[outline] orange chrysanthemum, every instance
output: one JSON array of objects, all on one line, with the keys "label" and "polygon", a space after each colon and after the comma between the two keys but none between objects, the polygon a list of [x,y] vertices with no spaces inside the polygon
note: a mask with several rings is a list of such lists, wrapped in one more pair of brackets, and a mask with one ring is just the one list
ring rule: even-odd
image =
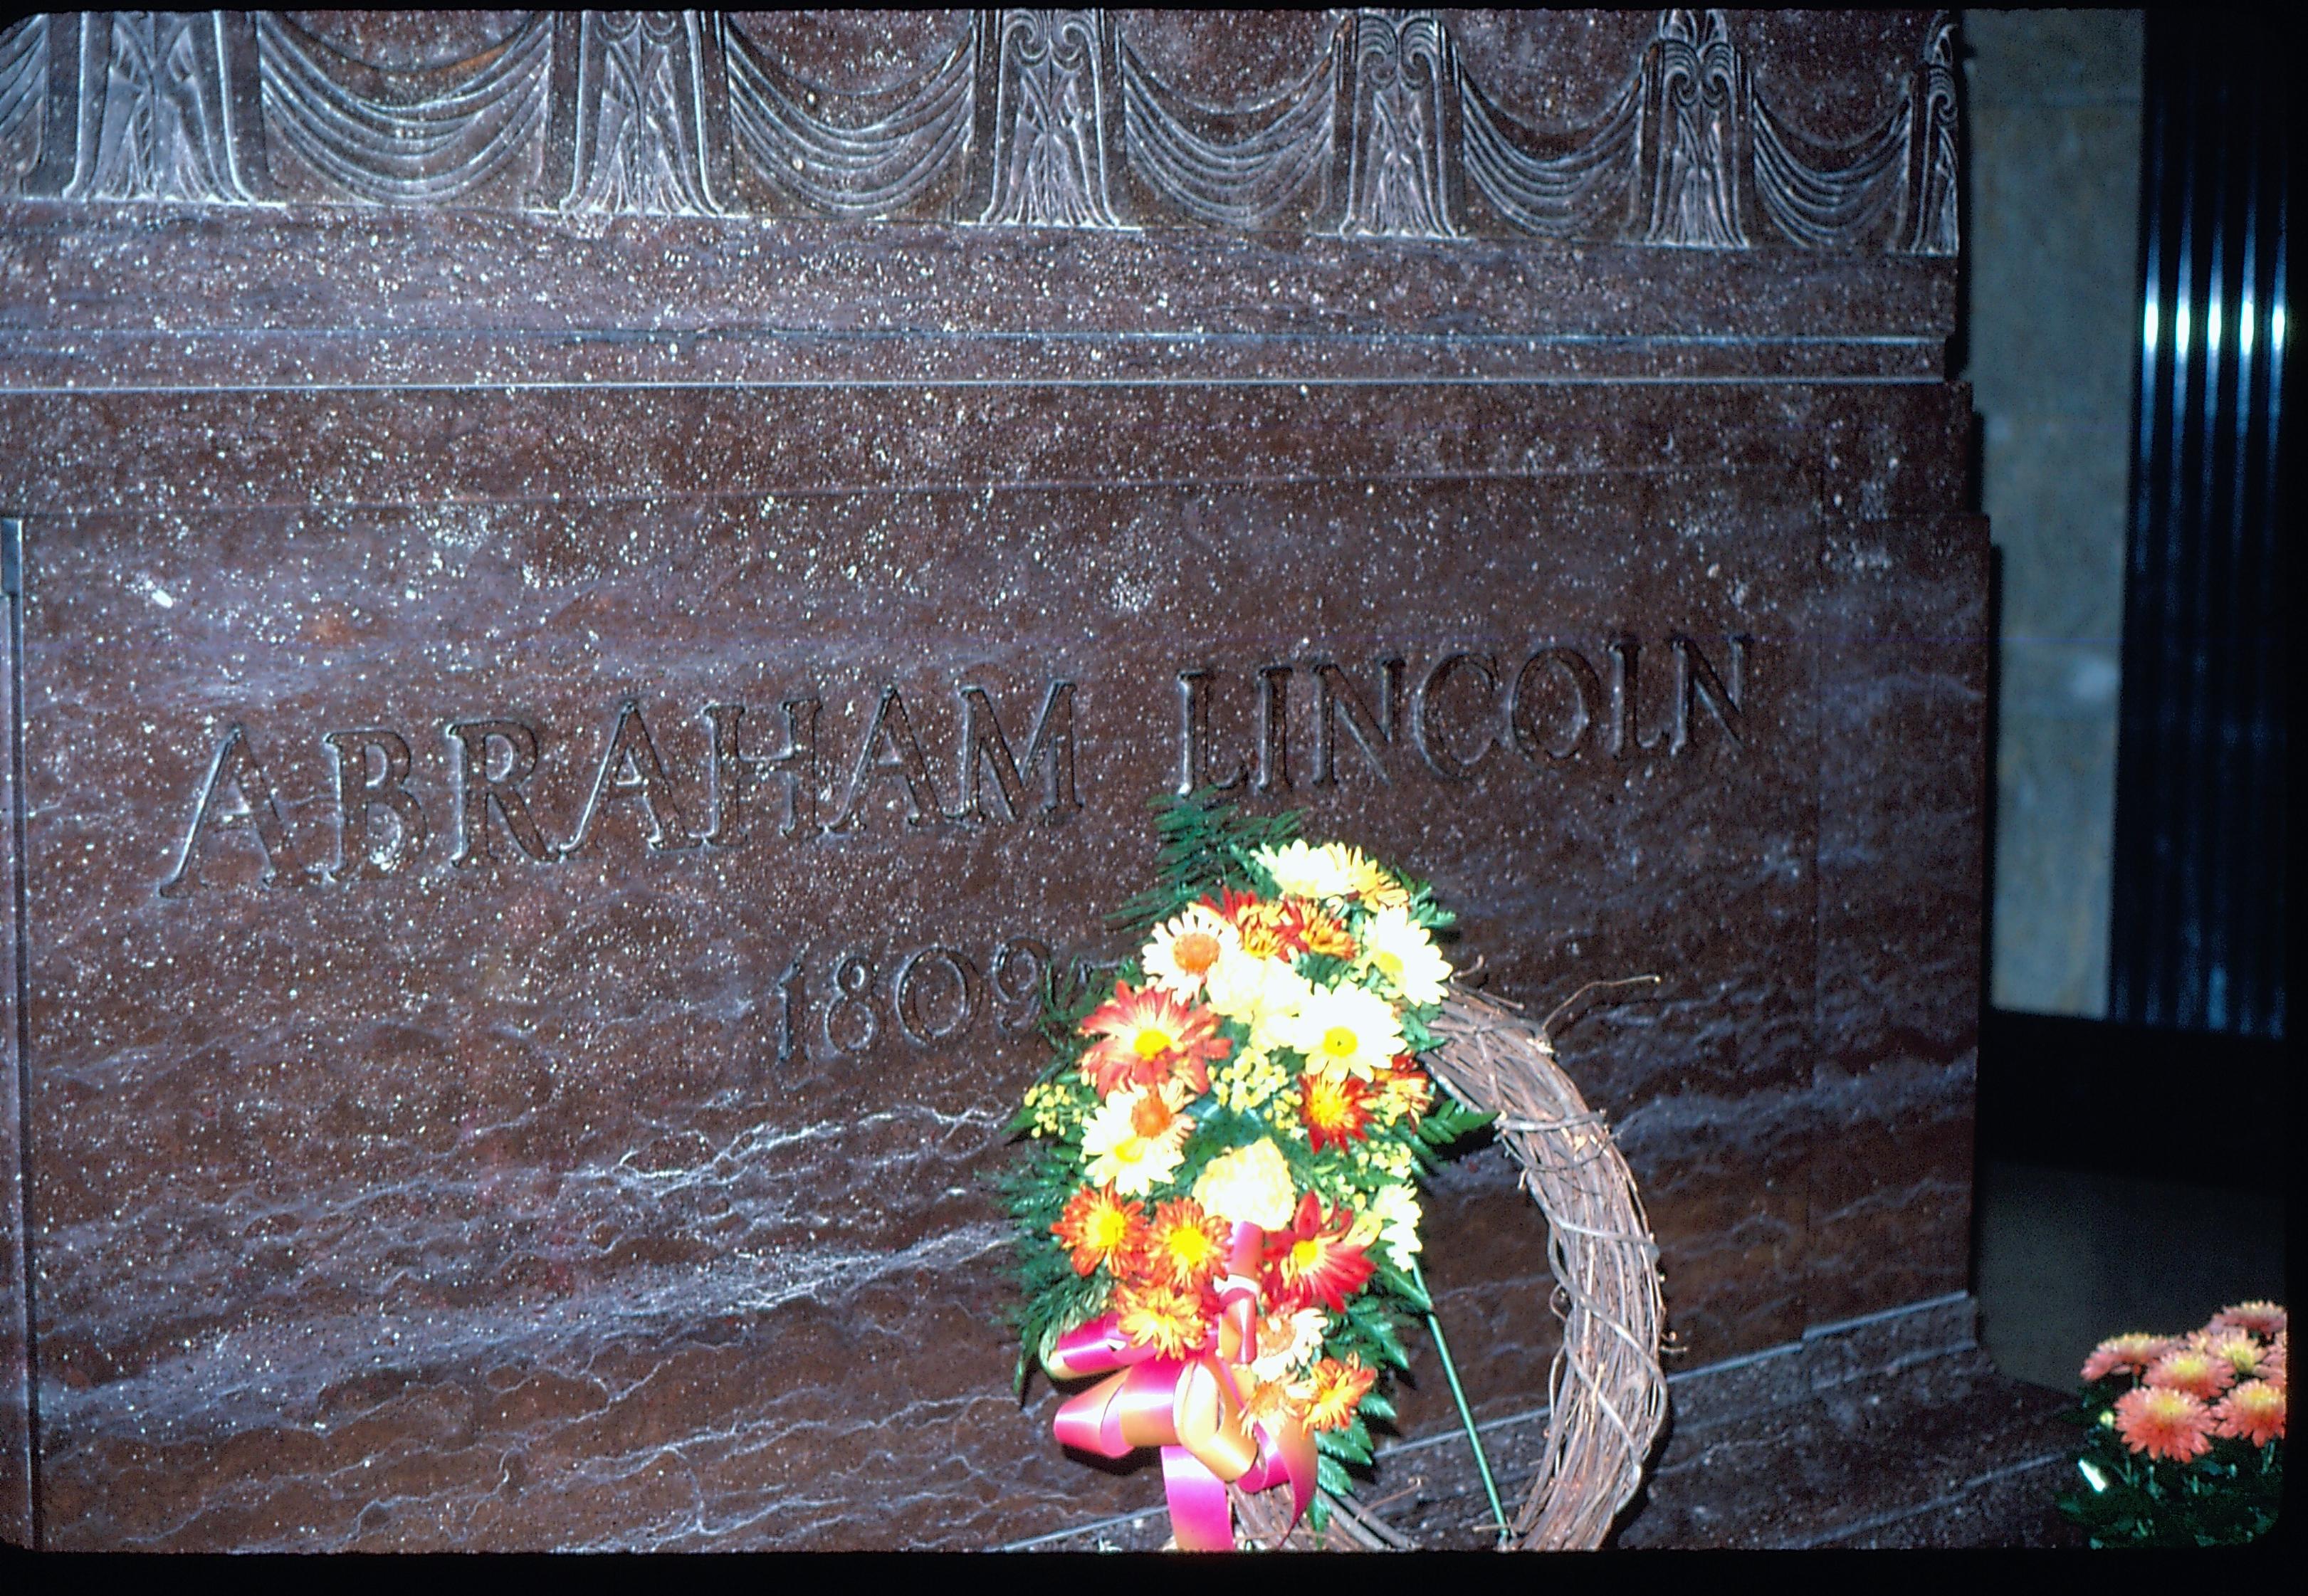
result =
[{"label": "orange chrysanthemum", "polygon": [[1202,904],[1220,916],[1235,927],[1238,935],[1245,936],[1253,930],[1265,940],[1255,947],[1245,938],[1244,949],[1258,957],[1271,956],[1278,949],[1267,922],[1270,916],[1279,913],[1279,906],[1253,893],[1222,885],[1217,899],[1201,899]]},{"label": "orange chrysanthemum", "polygon": [[1353,938],[1343,924],[1315,905],[1292,896],[1271,901],[1227,888],[1210,907],[1233,923],[1245,952],[1255,957],[1291,960],[1305,951],[1349,959],[1356,950]]},{"label": "orange chrysanthemum", "polygon": [[1224,1267],[1232,1229],[1223,1220],[1209,1213],[1193,1198],[1184,1198],[1158,1203],[1143,1254],[1146,1276],[1152,1281],[1181,1290],[1198,1291]]},{"label": "orange chrysanthemum", "polygon": [[1237,927],[1244,912],[1260,907],[1266,902],[1256,894],[1223,884],[1216,900],[1206,897],[1200,901],[1202,905]]},{"label": "orange chrysanthemum", "polygon": [[1121,1199],[1111,1184],[1103,1187],[1081,1189],[1070,1199],[1059,1221],[1052,1228],[1053,1234],[1071,1251],[1072,1266],[1079,1275],[1089,1276],[1102,1264],[1108,1264],[1117,1273],[1127,1272],[1145,1241],[1148,1229],[1143,1211],[1137,1203]]},{"label": "orange chrysanthemum", "polygon": [[1293,1311],[1318,1300],[1332,1311],[1342,1311],[1346,1298],[1361,1290],[1376,1270],[1360,1247],[1347,1240],[1355,1216],[1344,1207],[1325,1210],[1313,1193],[1303,1196],[1291,1227],[1269,1241],[1266,1258],[1266,1295],[1269,1300]]},{"label": "orange chrysanthemum", "polygon": [[2096,1381],[2121,1372],[2143,1372],[2173,1346],[2172,1339],[2141,1333],[2131,1333],[2106,1340],[2096,1347],[2082,1367],[2080,1376],[2086,1382]]},{"label": "orange chrysanthemum", "polygon": [[1081,1060],[1081,1072],[1102,1097],[1131,1086],[1152,1086],[1176,1076],[1199,1095],[1209,1087],[1208,1065],[1226,1056],[1229,1045],[1218,1030],[1218,1017],[1210,1008],[1184,1001],[1158,987],[1133,990],[1127,981],[1118,981],[1115,996],[1091,1013],[1081,1023],[1081,1033],[1096,1038]]},{"label": "orange chrysanthemum", "polygon": [[2208,1329],[2240,1329],[2265,1338],[2283,1334],[2286,1328],[2286,1312],[2281,1306],[2266,1300],[2253,1300],[2226,1307],[2209,1323]]},{"label": "orange chrysanthemum", "polygon": [[2255,1445],[2264,1445],[2284,1437],[2286,1431],[2286,1395],[2285,1387],[2256,1378],[2238,1385],[2212,1411],[2216,1435],[2246,1440]]},{"label": "orange chrysanthemum", "polygon": [[1296,954],[1297,918],[1281,905],[1261,903],[1244,910],[1236,923],[1245,952],[1256,957],[1292,960]]},{"label": "orange chrysanthemum", "polygon": [[1117,1286],[1112,1302],[1118,1327],[1130,1342],[1167,1356],[1181,1356],[1201,1348],[1209,1328],[1200,1294],[1137,1281]]},{"label": "orange chrysanthemum", "polygon": [[2209,1451],[2210,1414],[2201,1401],[2184,1391],[2157,1386],[2140,1386],[2124,1393],[2114,1404],[2115,1428],[2124,1445],[2133,1452],[2184,1463]]},{"label": "orange chrysanthemum", "polygon": [[1327,1358],[1318,1361],[1309,1375],[1310,1394],[1306,1402],[1307,1427],[1319,1431],[1342,1428],[1353,1421],[1356,1408],[1375,1381],[1377,1370],[1362,1366],[1357,1356],[1352,1354],[1343,1362]]},{"label": "orange chrysanthemum", "polygon": [[2164,1353],[2148,1370],[2144,1377],[2146,1385],[2182,1392],[2206,1402],[2212,1401],[2236,1380],[2235,1371],[2226,1363],[2196,1349],[2183,1346]]},{"label": "orange chrysanthemum", "polygon": [[1306,914],[1301,933],[1302,945],[1307,952],[1350,960],[1357,951],[1354,938],[1342,923],[1320,909],[1310,909]]},{"label": "orange chrysanthemum", "polygon": [[1288,1422],[1305,1423],[1307,1415],[1305,1401],[1283,1380],[1271,1380],[1257,1384],[1244,1399],[1244,1411],[1249,1419],[1273,1427]]},{"label": "orange chrysanthemum", "polygon": [[1344,1147],[1350,1141],[1365,1137],[1370,1117],[1371,1089],[1365,1082],[1341,1072],[1327,1070],[1300,1076],[1301,1113],[1306,1126],[1310,1145],[1318,1153],[1330,1146]]}]

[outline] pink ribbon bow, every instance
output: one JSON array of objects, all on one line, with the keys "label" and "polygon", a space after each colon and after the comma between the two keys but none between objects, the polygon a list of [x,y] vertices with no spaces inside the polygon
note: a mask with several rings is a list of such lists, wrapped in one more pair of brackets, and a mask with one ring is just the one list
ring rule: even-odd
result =
[{"label": "pink ribbon bow", "polygon": [[1114,1459],[1148,1445],[1161,1448],[1167,1504],[1177,1543],[1183,1550],[1228,1550],[1234,1548],[1227,1483],[1255,1492],[1287,1481],[1294,1507],[1285,1535],[1313,1501],[1317,1467],[1314,1439],[1303,1423],[1287,1419],[1272,1424],[1246,1416],[1242,1394],[1249,1364],[1256,1360],[1256,1287],[1249,1276],[1264,1235],[1256,1226],[1237,1223],[1229,1256],[1233,1270],[1220,1293],[1221,1315],[1213,1334],[1201,1349],[1185,1357],[1165,1355],[1127,1341],[1112,1313],[1089,1322],[1061,1337],[1044,1363],[1052,1378],[1064,1379],[1110,1373],[1110,1377],[1062,1404],[1053,1425],[1061,1444]]}]

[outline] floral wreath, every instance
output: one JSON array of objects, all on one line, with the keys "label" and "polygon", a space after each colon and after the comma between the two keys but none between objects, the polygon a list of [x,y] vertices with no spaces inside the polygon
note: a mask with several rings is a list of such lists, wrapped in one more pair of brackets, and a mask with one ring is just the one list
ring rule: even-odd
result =
[{"label": "floral wreath", "polygon": [[1431,1307],[1418,1272],[1419,1178],[1490,1117],[1438,1095],[1417,1057],[1432,1048],[1452,969],[1435,942],[1454,919],[1424,885],[1348,844],[1299,840],[1296,816],[1244,817],[1209,793],[1168,802],[1158,819],[1164,880],[1114,917],[1143,940],[1113,980],[1046,1017],[1055,1055],[1012,1124],[1029,1147],[1004,1191],[1021,1230],[1019,1388],[1037,1364],[1055,1381],[1104,1376],[1062,1404],[1053,1428],[1063,1444],[1112,1459],[1158,1446],[1176,1543],[1189,1550],[1234,1546],[1228,1492],[1288,1488],[1287,1532],[1304,1514],[1320,1531],[1329,1496],[1348,1494],[1347,1467],[1372,1462],[1371,1422],[1392,1419],[1387,1371],[1408,1367],[1400,1326]]}]

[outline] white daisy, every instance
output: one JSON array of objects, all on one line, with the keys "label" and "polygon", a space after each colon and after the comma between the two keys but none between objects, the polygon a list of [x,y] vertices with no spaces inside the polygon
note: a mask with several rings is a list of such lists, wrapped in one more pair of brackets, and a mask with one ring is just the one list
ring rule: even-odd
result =
[{"label": "white daisy", "polygon": [[1406,908],[1397,906],[1380,909],[1365,921],[1357,936],[1361,948],[1356,967],[1375,971],[1389,988],[1407,1003],[1421,1006],[1442,1002],[1452,968],[1437,949],[1428,930],[1413,920]]},{"label": "white daisy", "polygon": [[1403,1039],[1394,1007],[1382,997],[1349,983],[1335,988],[1313,988],[1297,1012],[1279,1028],[1286,1044],[1305,1056],[1307,1070],[1332,1069],[1369,1079],[1391,1066],[1391,1059],[1404,1051]]},{"label": "white daisy", "polygon": [[1339,858],[1326,848],[1312,846],[1303,841],[1295,841],[1281,849],[1260,849],[1252,855],[1271,876],[1281,893],[1313,899],[1338,899],[1348,895],[1354,888],[1350,876]]},{"label": "white daisy", "polygon": [[1240,950],[1240,936],[1227,920],[1206,905],[1196,903],[1158,927],[1141,952],[1141,963],[1150,981],[1180,997],[1191,999],[1200,995],[1211,971],[1228,952]]},{"label": "white daisy", "polygon": [[1141,1197],[1172,1177],[1183,1160],[1183,1147],[1193,1123],[1167,1100],[1143,1088],[1128,1088],[1110,1095],[1084,1124],[1082,1151],[1089,1160],[1086,1173],[1092,1186],[1111,1182],[1120,1196]]}]

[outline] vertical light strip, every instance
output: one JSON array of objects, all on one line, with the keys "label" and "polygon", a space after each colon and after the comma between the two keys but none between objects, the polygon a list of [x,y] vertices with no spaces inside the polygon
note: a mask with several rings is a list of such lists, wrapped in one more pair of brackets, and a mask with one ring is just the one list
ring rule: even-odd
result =
[{"label": "vertical light strip", "polygon": [[6,608],[8,635],[10,821],[13,857],[10,888],[13,923],[13,990],[16,1058],[15,1080],[7,1084],[17,1095],[18,1213],[22,1239],[18,1261],[22,1277],[26,1419],[26,1476],[32,1549],[40,1550],[44,1541],[44,1514],[39,1479],[41,1452],[35,1230],[33,1224],[32,1100],[29,1040],[29,904],[27,802],[25,798],[23,556],[21,520],[0,517],[0,601]]}]

